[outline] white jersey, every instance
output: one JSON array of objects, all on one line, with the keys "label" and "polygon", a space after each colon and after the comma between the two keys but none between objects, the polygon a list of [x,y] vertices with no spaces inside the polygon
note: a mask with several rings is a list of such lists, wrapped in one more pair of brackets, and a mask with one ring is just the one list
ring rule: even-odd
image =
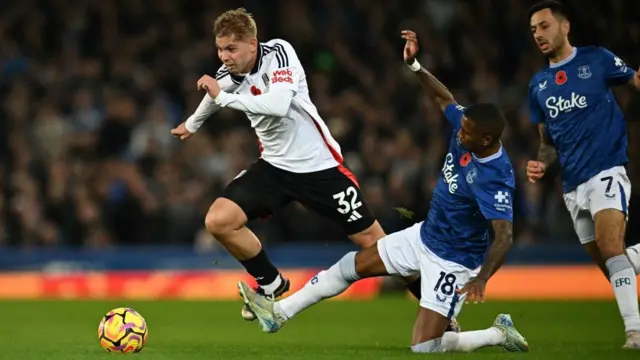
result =
[{"label": "white jersey", "polygon": [[256,64],[250,73],[245,75],[234,75],[223,65],[215,74],[222,91],[214,100],[207,94],[194,114],[189,117],[186,122],[187,130],[194,133],[210,115],[222,107],[228,107],[244,111],[256,133],[260,143],[261,157],[273,166],[296,173],[306,173],[323,170],[341,165],[343,161],[340,146],[333,138],[310,98],[305,72],[292,46],[285,40],[275,39],[259,45]]}]

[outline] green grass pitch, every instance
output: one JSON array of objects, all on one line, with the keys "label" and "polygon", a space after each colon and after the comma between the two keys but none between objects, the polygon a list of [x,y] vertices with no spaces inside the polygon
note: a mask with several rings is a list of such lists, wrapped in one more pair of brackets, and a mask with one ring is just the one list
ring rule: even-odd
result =
[{"label": "green grass pitch", "polygon": [[[100,359],[116,356],[131,356],[135,359],[171,360],[212,359],[228,360],[273,359],[346,359],[353,360],[410,359],[435,355],[412,354],[408,347],[417,304],[400,297],[388,297],[366,302],[337,301],[326,302],[304,312],[290,322],[278,334],[263,334],[256,323],[245,322],[240,316],[241,302],[229,302],[65,301],[0,301],[0,359],[23,360],[45,359],[49,360]],[[483,349],[473,354],[450,354],[436,355],[448,359],[548,359],[640,359],[640,351],[622,350],[624,335],[615,302],[488,302],[483,304],[466,304],[460,319],[463,329],[472,330],[488,327],[499,312],[511,313],[518,329],[527,337],[532,351],[527,354],[508,354],[497,348]],[[99,347],[96,333],[101,316],[109,310],[121,306],[136,308],[146,319],[149,327],[148,344],[141,353],[128,355],[108,354]]]}]

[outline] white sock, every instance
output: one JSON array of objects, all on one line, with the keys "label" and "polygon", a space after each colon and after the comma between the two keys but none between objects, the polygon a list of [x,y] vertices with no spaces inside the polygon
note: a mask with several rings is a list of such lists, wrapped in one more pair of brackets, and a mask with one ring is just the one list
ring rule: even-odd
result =
[{"label": "white sock", "polygon": [[304,287],[290,296],[277,302],[274,309],[282,314],[288,319],[310,306],[319,302],[324,299],[334,297],[340,294],[359,278],[355,270],[355,251],[347,254],[329,269],[320,272],[306,283]]},{"label": "white sock", "polygon": [[640,274],[640,244],[636,244],[627,248],[626,251],[628,257],[634,269],[636,274]]},{"label": "white sock", "polygon": [[620,255],[611,258],[606,261],[606,265],[610,275],[610,281],[613,288],[619,309],[624,322],[626,331],[636,330],[640,330],[640,314],[638,302],[637,285],[636,273],[629,259],[626,255]]},{"label": "white sock", "polygon": [[505,334],[496,328],[492,327],[484,330],[471,331],[458,333],[452,332],[447,332],[443,335],[441,343],[442,351],[445,352],[470,352],[483,347],[489,346],[502,345],[506,339]]},{"label": "white sock", "polygon": [[439,353],[444,352],[441,346],[441,342],[442,338],[436,338],[438,339],[433,339],[411,346],[412,352],[417,353]]}]

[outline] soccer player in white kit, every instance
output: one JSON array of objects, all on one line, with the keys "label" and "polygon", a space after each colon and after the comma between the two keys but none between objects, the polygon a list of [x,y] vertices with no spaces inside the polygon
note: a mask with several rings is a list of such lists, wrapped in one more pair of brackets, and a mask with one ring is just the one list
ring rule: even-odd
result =
[{"label": "soccer player in white kit", "polygon": [[[244,111],[259,138],[261,157],[246,170],[237,175],[214,202],[205,218],[206,228],[245,268],[255,279],[259,286],[256,290],[264,296],[275,298],[289,290],[289,282],[270,261],[256,236],[245,226],[248,221],[269,216],[293,201],[297,201],[309,209],[342,224],[352,242],[363,247],[369,247],[386,234],[371,213],[360,191],[356,177],[344,166],[340,146],[333,138],[310,98],[305,72],[293,47],[285,40],[275,39],[262,43],[257,40],[257,26],[251,15],[243,8],[225,12],[216,19],[213,31],[219,58],[223,63],[214,77],[206,75],[199,79],[197,88],[208,92],[194,113],[171,133],[183,141],[193,135],[209,116],[222,107]],[[420,297],[420,279],[411,279],[409,288],[416,298]],[[245,319],[254,320],[255,316],[244,306],[242,314]],[[453,331],[458,327],[452,319]]]}]

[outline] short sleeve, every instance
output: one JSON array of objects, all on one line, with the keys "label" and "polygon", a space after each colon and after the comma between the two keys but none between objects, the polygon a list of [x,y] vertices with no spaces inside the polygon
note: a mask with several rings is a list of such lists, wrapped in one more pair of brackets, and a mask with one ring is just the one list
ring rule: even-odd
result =
[{"label": "short sleeve", "polygon": [[620,85],[627,84],[634,76],[635,72],[627,66],[623,60],[605,48],[599,48],[600,63],[602,67],[605,79],[609,85]]},{"label": "short sleeve", "polygon": [[272,88],[285,88],[297,92],[299,81],[304,77],[304,71],[296,53],[294,48],[287,42],[283,40],[277,40],[273,46],[273,52],[275,53],[269,65],[267,72],[271,89]]},{"label": "short sleeve", "polygon": [[483,183],[476,187],[476,195],[478,204],[481,212],[487,220],[502,220],[513,221],[513,197],[514,187],[507,181],[493,181],[489,182]]},{"label": "short sleeve", "polygon": [[452,103],[445,108],[444,113],[445,117],[452,126],[456,129],[460,127],[462,118],[464,114],[465,107],[456,103]]}]

